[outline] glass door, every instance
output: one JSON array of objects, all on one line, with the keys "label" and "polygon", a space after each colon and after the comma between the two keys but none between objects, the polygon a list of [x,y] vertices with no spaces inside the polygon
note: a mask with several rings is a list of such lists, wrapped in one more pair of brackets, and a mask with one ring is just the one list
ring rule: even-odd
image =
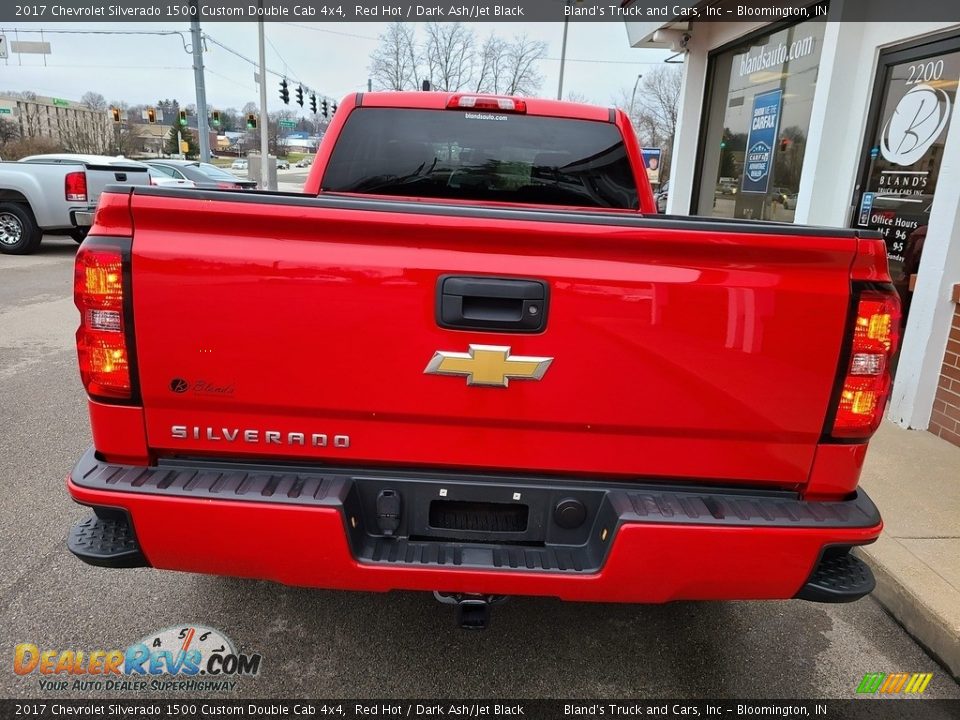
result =
[{"label": "glass door", "polygon": [[905,324],[923,248],[931,206],[935,195],[951,117],[955,109],[960,73],[960,35],[906,48],[894,48],[881,54],[863,154],[860,178],[851,226],[876,230],[884,235],[892,278],[903,303],[903,320]]}]

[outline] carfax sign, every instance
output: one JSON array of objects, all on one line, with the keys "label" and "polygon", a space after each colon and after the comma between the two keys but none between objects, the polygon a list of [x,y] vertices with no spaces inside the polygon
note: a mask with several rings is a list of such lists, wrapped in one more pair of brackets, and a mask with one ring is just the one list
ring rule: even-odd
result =
[{"label": "carfax sign", "polygon": [[766,193],[768,189],[780,117],[782,90],[778,89],[755,95],[743,173],[742,190],[748,193]]}]

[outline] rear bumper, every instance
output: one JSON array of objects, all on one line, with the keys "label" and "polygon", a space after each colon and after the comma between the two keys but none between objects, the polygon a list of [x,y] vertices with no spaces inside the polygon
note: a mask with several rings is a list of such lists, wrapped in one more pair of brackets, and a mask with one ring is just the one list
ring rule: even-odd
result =
[{"label": "rear bumper", "polygon": [[[862,491],[844,502],[805,502],[788,493],[690,488],[650,484],[594,483],[527,478],[331,470],[284,466],[272,467],[190,461],[142,467],[99,462],[91,448],[66,480],[73,500],[94,507],[106,522],[129,522],[129,528],[105,526],[112,543],[88,554],[75,537],[91,537],[90,523],[71,537],[71,550],[92,564],[123,566],[146,564],[158,568],[271,580],[291,585],[368,591],[415,590],[502,595],[555,596],[565,600],[657,603],[675,600],[804,598],[831,601],[855,600],[872,590],[872,578],[865,566],[849,567],[844,550],[876,540],[883,526],[876,508]],[[526,508],[523,527],[468,529],[474,517],[458,528],[440,528],[430,509],[434,501]],[[575,527],[561,527],[556,520],[556,505],[571,498],[582,505],[585,519]],[[393,514],[376,500],[386,489],[401,496],[395,536],[384,535]],[[111,562],[114,545],[123,547],[123,561]]]},{"label": "rear bumper", "polygon": [[89,228],[93,225],[95,212],[95,207],[88,210],[73,210],[70,212],[71,220],[71,224],[76,227],[85,227]]}]

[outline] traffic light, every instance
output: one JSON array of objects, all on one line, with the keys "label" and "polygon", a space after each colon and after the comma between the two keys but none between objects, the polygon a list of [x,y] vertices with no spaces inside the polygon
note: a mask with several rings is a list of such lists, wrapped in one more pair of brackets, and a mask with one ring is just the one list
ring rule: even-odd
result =
[{"label": "traffic light", "polygon": [[219,111],[214,110],[212,113],[212,123],[215,127],[219,127],[221,124],[221,119]]},{"label": "traffic light", "polygon": [[331,114],[335,115],[338,106],[336,102],[332,103]]},{"label": "traffic light", "polygon": [[111,111],[113,122],[118,125],[121,121],[121,113],[119,108],[112,108]]},{"label": "traffic light", "polygon": [[151,107],[146,109],[148,123],[156,123],[156,112],[155,108]]},{"label": "traffic light", "polygon": [[298,86],[296,92],[297,98],[297,102],[302,108],[304,104],[304,91],[302,86]]},{"label": "traffic light", "polygon": [[179,110],[179,117],[178,121],[181,126],[186,126],[188,123],[187,116],[187,112],[184,110]]},{"label": "traffic light", "polygon": [[248,129],[257,129],[257,116],[253,113],[248,113],[246,121],[246,125]]},{"label": "traffic light", "polygon": [[322,114],[326,119],[329,115],[329,110],[328,101],[324,98],[321,103]]},{"label": "traffic light", "polygon": [[285,78],[280,81],[280,98],[284,104],[289,104],[290,95],[289,97],[288,83]]},{"label": "traffic light", "polygon": [[318,109],[316,95],[312,93],[310,96],[310,107],[312,114],[316,114]]}]

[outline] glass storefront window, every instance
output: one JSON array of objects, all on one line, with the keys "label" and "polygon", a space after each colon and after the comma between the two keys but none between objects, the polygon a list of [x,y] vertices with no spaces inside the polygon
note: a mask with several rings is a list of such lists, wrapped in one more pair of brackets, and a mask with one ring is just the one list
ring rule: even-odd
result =
[{"label": "glass storefront window", "polygon": [[951,114],[956,104],[960,79],[960,37],[937,43],[943,49],[933,54],[921,47],[911,51],[892,50],[881,57],[872,124],[865,151],[863,180],[852,225],[879,231],[885,238],[891,276],[901,297],[905,325],[912,296],[912,288],[918,271],[947,138]]},{"label": "glass storefront window", "polygon": [[785,27],[713,56],[711,86],[699,177],[699,190],[696,212],[701,215],[772,220],[793,222],[826,22],[808,21]]}]

